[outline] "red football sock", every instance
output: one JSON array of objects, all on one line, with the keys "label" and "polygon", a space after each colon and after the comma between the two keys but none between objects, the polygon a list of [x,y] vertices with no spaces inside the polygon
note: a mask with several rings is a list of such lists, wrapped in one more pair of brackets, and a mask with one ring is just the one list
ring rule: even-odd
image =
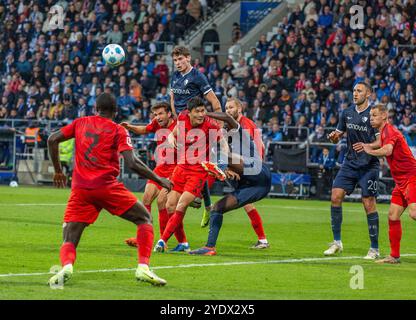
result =
[{"label": "red football sock", "polygon": [[151,205],[144,205],[146,209],[147,209],[150,214],[151,212]]},{"label": "red football sock", "polygon": [[[181,221],[181,222],[176,229],[174,233],[176,240],[177,238],[178,243],[183,243],[187,242],[187,240],[186,235],[184,230],[183,221]],[[173,215],[172,213],[170,216],[169,214],[169,220]]]},{"label": "red football sock", "polygon": [[139,264],[149,264],[154,237],[153,228],[153,226],[148,224],[142,224],[137,226],[137,238],[138,258]]},{"label": "red football sock", "polygon": [[61,265],[64,266],[68,264],[74,264],[74,263],[76,259],[76,250],[75,245],[71,242],[65,242],[61,247],[60,251],[60,255]]},{"label": "red football sock", "polygon": [[393,221],[389,219],[389,237],[391,250],[391,254],[390,255],[395,258],[399,258],[400,256],[400,243],[402,235],[402,231],[401,222],[400,220],[394,221]]},{"label": "red football sock", "polygon": [[263,227],[262,220],[257,210],[255,209],[254,209],[247,213],[251,221],[252,226],[254,230],[257,235],[259,240],[261,240],[266,239],[266,238]]},{"label": "red football sock", "polygon": [[175,212],[169,220],[164,232],[161,238],[166,243],[169,239],[171,236],[181,224],[183,220],[184,216],[184,213],[180,211],[175,211]]},{"label": "red football sock", "polygon": [[159,223],[160,237],[162,236],[167,224],[169,219],[169,215],[167,211],[167,209],[163,209],[159,210]]}]

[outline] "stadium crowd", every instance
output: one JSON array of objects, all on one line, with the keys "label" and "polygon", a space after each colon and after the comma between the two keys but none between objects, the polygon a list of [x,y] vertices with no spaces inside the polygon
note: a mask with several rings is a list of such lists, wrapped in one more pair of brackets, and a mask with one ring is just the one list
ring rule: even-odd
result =
[{"label": "stadium crowd", "polygon": [[[389,109],[389,120],[402,130],[410,146],[416,146],[416,95],[414,91],[416,64],[416,0],[390,1],[378,0],[358,1],[365,8],[364,29],[351,29],[349,10],[355,2],[351,0],[306,0],[303,6],[298,6],[279,23],[277,33],[269,40],[263,34],[251,51],[251,55],[246,59],[241,57],[236,64],[230,58],[222,67],[215,57],[210,57],[205,65],[201,59],[195,58],[192,65],[205,73],[215,93],[223,104],[228,96],[238,97],[245,106],[245,114],[263,129],[264,139],[270,141],[305,141],[308,137],[315,142],[327,142],[325,127],[336,127],[340,112],[351,104],[353,84],[360,80],[368,81],[374,89],[370,102],[387,102]],[[151,117],[150,107],[152,100],[169,101],[169,69],[164,56],[156,53],[163,50],[159,41],[175,42],[190,25],[204,16],[204,11],[211,1],[188,0],[96,1],[58,1],[67,10],[63,30],[49,30],[48,13],[52,1],[0,1],[0,52],[3,63],[0,69],[0,119],[26,119],[40,122],[48,120],[69,121],[81,116],[92,114],[96,95],[104,91],[116,94],[119,109],[118,121],[128,119],[136,123],[148,122]],[[102,63],[101,50],[110,42],[122,44],[126,50],[127,62],[116,69],[110,69]],[[323,156],[320,148],[311,153],[312,161],[317,162]]]},{"label": "stadium crowd", "polygon": [[[268,41],[266,35],[262,35],[251,51],[251,55],[246,59],[240,58],[236,67],[230,58],[222,68],[216,64],[215,59],[211,59],[207,66],[196,65],[205,71],[218,97],[223,100],[229,95],[236,96],[245,103],[245,113],[263,129],[265,141],[302,141],[306,139],[305,132],[299,127],[308,127],[310,131],[310,142],[328,142],[326,136],[327,128],[337,126],[340,113],[352,103],[352,86],[359,81],[367,81],[374,88],[369,103],[374,104],[379,102],[387,104],[389,111],[389,121],[401,130],[410,146],[416,147],[416,99],[415,90],[416,52],[416,0],[396,1],[372,0],[368,1],[334,0],[306,0],[303,6],[296,6],[294,10],[279,23],[277,33]],[[364,7],[364,28],[358,29],[352,28],[349,10],[355,3]],[[321,148],[314,148],[311,153],[311,162],[318,162],[322,154]],[[332,147],[330,153],[339,155],[342,148]]]},{"label": "stadium crowd", "polygon": [[[123,0],[93,1],[50,1],[46,0],[32,1],[23,0],[15,1],[0,1],[0,58],[3,62],[0,68],[0,119],[57,120],[69,121],[81,116],[92,114],[96,96],[102,92],[110,92],[116,95],[118,100],[120,120],[133,115],[140,121],[149,121],[149,107],[151,98],[165,99],[169,80],[169,70],[165,58],[158,53],[163,52],[166,41],[174,44],[183,33],[190,27],[205,16],[208,6],[215,7],[216,0],[150,0],[135,1]],[[102,62],[101,51],[109,43],[117,43],[125,47],[127,59],[124,65],[116,69],[110,69]],[[66,12],[62,28],[52,29],[50,22],[55,21],[48,12],[54,3],[62,6]]]}]

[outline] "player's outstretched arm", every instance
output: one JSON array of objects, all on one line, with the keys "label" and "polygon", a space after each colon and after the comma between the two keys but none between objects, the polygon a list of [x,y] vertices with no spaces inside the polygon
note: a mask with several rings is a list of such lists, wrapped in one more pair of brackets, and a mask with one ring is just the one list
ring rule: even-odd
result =
[{"label": "player's outstretched arm", "polygon": [[168,179],[162,178],[157,175],[139,159],[135,156],[132,150],[126,150],[121,153],[127,165],[130,170],[135,172],[143,177],[151,180],[162,186],[164,188],[170,190],[172,185]]},{"label": "player's outstretched arm", "polygon": [[123,122],[119,124],[129,131],[134,133],[140,135],[148,133],[146,129],[146,126],[142,126],[132,125],[126,122]]},{"label": "player's outstretched arm", "polygon": [[66,178],[62,171],[62,167],[59,158],[59,143],[71,139],[64,136],[60,130],[51,134],[48,139],[48,148],[51,160],[53,164],[55,173],[53,179],[55,186],[59,188],[65,188],[66,184]]},{"label": "player's outstretched arm", "polygon": [[353,145],[354,150],[358,152],[362,152],[363,151],[370,155],[378,157],[389,156],[392,154],[393,150],[393,145],[391,144],[387,144],[382,147],[378,149],[373,149],[373,147],[369,144],[365,144],[360,142]]},{"label": "player's outstretched arm", "polygon": [[217,97],[214,93],[213,90],[210,90],[205,96],[205,97],[212,106],[215,113],[216,112],[220,112],[222,111],[221,106],[221,104]]},{"label": "player's outstretched arm", "polygon": [[214,119],[225,122],[228,126],[231,129],[238,129],[239,127],[239,123],[232,117],[226,113],[224,112],[207,112],[207,116],[208,116]]}]

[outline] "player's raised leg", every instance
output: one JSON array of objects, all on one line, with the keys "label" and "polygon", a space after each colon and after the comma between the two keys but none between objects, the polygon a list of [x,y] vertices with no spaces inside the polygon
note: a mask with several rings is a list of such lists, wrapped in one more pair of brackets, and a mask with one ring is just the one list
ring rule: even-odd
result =
[{"label": "player's raised leg", "polygon": [[[169,251],[170,252],[185,252],[189,251],[190,247],[186,237],[186,234],[184,228],[183,222],[181,222],[178,226],[174,232],[174,235],[178,243],[174,248]],[[173,206],[170,213],[166,208],[167,200],[167,192],[166,195],[166,199],[163,205],[165,209],[167,215],[167,219],[165,224],[163,227],[163,231],[161,228],[160,238],[163,234],[170,219],[174,214],[175,212],[175,208],[174,210]],[[180,199],[176,199],[176,205],[179,200]]]},{"label": "player's raised leg", "polygon": [[337,188],[333,188],[331,194],[331,225],[333,236],[333,241],[328,249],[323,253],[328,256],[333,255],[339,252],[342,252],[343,248],[341,237],[341,229],[343,216],[342,213],[342,203],[346,193],[345,189]]},{"label": "player's raised leg", "polygon": [[[173,207],[174,209],[174,214],[170,218],[163,234],[161,238],[155,246],[154,251],[160,252],[164,252],[166,249],[166,244],[169,239],[176,230],[183,224],[183,220],[187,209],[190,204],[195,199],[195,195],[187,191],[180,194],[176,191],[170,191],[174,193],[172,196],[169,193],[167,205],[168,212],[172,212]],[[177,198],[177,203],[176,207],[173,206]],[[178,200],[178,195],[180,195]]]},{"label": "player's raised leg", "polygon": [[[168,193],[166,203],[166,208],[168,215],[168,220],[165,228],[154,248],[155,253],[156,252],[164,252],[167,250],[167,246],[166,242],[162,240],[163,234],[165,233],[168,226],[174,230],[171,232],[175,232],[176,224],[174,228],[173,225],[173,219],[172,222],[170,221],[173,217],[175,213],[176,207],[178,203],[181,196],[181,193],[177,191],[173,190],[172,190]],[[169,225],[170,222],[170,227]]]},{"label": "player's raised leg", "polygon": [[141,203],[137,203],[125,213],[120,216],[122,218],[132,222],[137,225],[137,236],[138,264],[135,275],[137,280],[151,283],[151,284],[160,286],[167,284],[166,280],[159,277],[149,269],[149,265],[152,248],[154,237],[152,222],[152,217],[146,208]]}]

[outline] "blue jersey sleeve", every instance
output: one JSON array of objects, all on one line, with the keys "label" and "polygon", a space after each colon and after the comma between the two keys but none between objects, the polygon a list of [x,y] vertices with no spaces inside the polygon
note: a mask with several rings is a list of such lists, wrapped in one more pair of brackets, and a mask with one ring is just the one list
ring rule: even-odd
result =
[{"label": "blue jersey sleeve", "polygon": [[195,77],[195,82],[197,85],[201,93],[202,94],[204,95],[211,91],[212,89],[210,85],[206,76],[200,72],[198,72],[198,75],[199,76]]},{"label": "blue jersey sleeve", "polygon": [[345,116],[346,110],[344,110],[340,115],[338,124],[336,130],[341,132],[345,132],[346,130],[346,120]]},{"label": "blue jersey sleeve", "polygon": [[371,134],[375,136],[380,135],[379,131],[378,130],[378,129],[371,127],[370,132]]}]

